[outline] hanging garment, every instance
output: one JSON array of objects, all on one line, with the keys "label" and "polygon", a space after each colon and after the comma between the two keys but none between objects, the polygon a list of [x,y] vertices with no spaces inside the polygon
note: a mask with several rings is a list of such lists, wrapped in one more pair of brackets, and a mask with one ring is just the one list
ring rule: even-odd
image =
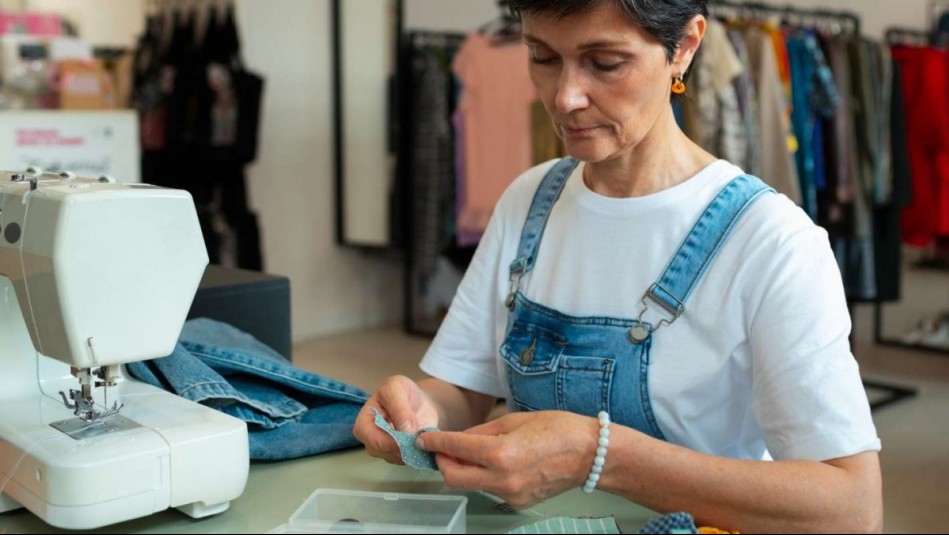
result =
[{"label": "hanging garment", "polygon": [[358,445],[351,432],[357,415],[369,396],[363,391],[342,383],[292,367],[285,358],[250,335],[225,324],[207,319],[197,319],[186,322],[174,352],[167,357],[128,364],[127,368],[132,377],[195,402],[203,404],[247,422],[251,459],[276,460],[296,458]]},{"label": "hanging garment", "polygon": [[821,221],[832,223],[840,223],[843,217],[842,206],[852,202],[854,195],[854,182],[856,178],[856,135],[854,131],[854,105],[850,71],[849,48],[853,37],[846,35],[840,35],[828,39],[826,49],[828,62],[841,98],[841,104],[835,110],[833,118],[828,122],[829,130],[827,134],[828,148],[828,167],[830,171],[828,185],[830,195],[829,202],[836,207],[830,210],[831,214]]},{"label": "hanging garment", "polygon": [[753,176],[762,176],[762,164],[760,122],[760,113],[758,109],[758,98],[754,83],[754,78],[746,44],[738,28],[728,28],[727,32],[729,40],[736,54],[743,66],[742,72],[734,79],[735,94],[737,98],[740,115],[742,119],[742,127],[746,134],[746,152],[744,160],[744,170]]},{"label": "hanging garment", "polygon": [[790,140],[791,134],[787,99],[779,70],[775,47],[770,34],[758,27],[748,26],[742,30],[751,64],[760,115],[761,155],[762,170],[760,175],[765,182],[787,196],[799,206],[802,202],[801,188]]},{"label": "hanging garment", "polygon": [[164,149],[167,139],[166,125],[168,110],[168,98],[171,92],[171,82],[168,78],[171,74],[165,67],[167,60],[162,41],[163,19],[158,16],[153,16],[146,22],[146,32],[140,37],[136,52],[133,101],[139,116],[139,136],[143,155]]},{"label": "hanging garment", "polygon": [[903,240],[910,245],[921,247],[931,244],[938,235],[949,235],[949,101],[946,97],[949,92],[949,70],[946,53],[930,48],[915,48],[899,46],[892,49],[893,59],[902,69],[907,138],[912,172],[913,201],[902,213],[902,228]]},{"label": "hanging garment", "polygon": [[875,168],[873,188],[873,206],[884,206],[890,204],[893,193],[893,144],[892,140],[893,130],[892,125],[893,63],[891,54],[887,47],[874,43],[872,47],[872,55],[871,60],[876,65],[875,76],[879,83],[874,86],[872,93],[878,117],[876,125],[880,147],[875,162]]},{"label": "hanging garment", "polygon": [[530,135],[530,105],[538,97],[528,75],[528,52],[525,44],[520,43],[493,45],[489,36],[473,32],[463,43],[453,63],[453,70],[465,88],[459,106],[464,116],[465,130],[465,171],[466,204],[458,215],[458,230],[481,232],[485,229],[495,204],[509,184],[532,163],[532,151]]},{"label": "hanging garment", "polygon": [[[648,377],[650,348],[656,336],[662,337],[661,322],[654,325],[633,319],[602,317],[573,317],[532,301],[519,291],[519,281],[533,269],[549,214],[579,162],[565,157],[548,172],[536,193],[522,231],[516,259],[510,266],[511,289],[506,302],[509,309],[508,330],[499,352],[506,365],[510,393],[509,406],[518,411],[563,410],[590,416],[606,411],[616,423],[631,427],[654,438],[666,440],[656,421],[649,394]],[[652,306],[664,309],[677,318],[684,310],[685,303],[735,224],[751,203],[772,190],[756,178],[745,175],[731,181],[709,205],[659,279],[647,292]]]},{"label": "hanging garment", "polygon": [[172,50],[169,60],[174,72],[172,90],[169,99],[169,110],[167,124],[168,144],[170,148],[182,150],[183,161],[190,161],[190,150],[195,142],[196,124],[199,119],[199,92],[203,86],[205,62],[196,43],[196,20],[198,16],[196,8],[192,8],[186,15],[182,15],[175,27],[172,39]]},{"label": "hanging garment", "polygon": [[882,112],[882,93],[878,88],[884,83],[881,78],[877,45],[863,38],[849,39],[847,51],[849,59],[850,99],[853,118],[855,147],[853,193],[852,202],[849,206],[849,220],[838,227],[828,226],[848,298],[852,301],[869,301],[878,298],[877,281],[873,209],[874,185],[882,172],[883,152],[882,144],[886,138],[882,134],[882,126],[886,120]]},{"label": "hanging garment", "polygon": [[439,254],[452,241],[452,234],[445,224],[454,218],[455,193],[453,135],[451,121],[451,74],[448,69],[450,58],[444,47],[413,47],[411,55],[412,97],[411,107],[413,120],[408,127],[411,143],[409,176],[412,181],[412,233],[413,261],[412,276],[424,281],[434,274]]},{"label": "hanging garment", "polygon": [[687,133],[697,144],[712,154],[745,168],[748,142],[734,81],[745,69],[729,41],[724,24],[714,19],[709,21],[708,29],[701,53],[697,56],[689,82],[694,89],[683,101],[683,111],[686,117]]},{"label": "hanging garment", "polygon": [[771,42],[775,55],[777,69],[784,91],[786,102],[793,102],[792,71],[790,56],[787,46],[785,34],[783,30],[769,23],[764,23],[759,27],[765,31]]},{"label": "hanging garment", "polygon": [[873,204],[875,185],[878,181],[878,176],[882,173],[881,164],[882,139],[881,134],[881,98],[874,94],[883,83],[879,71],[877,45],[864,39],[859,39],[851,41],[851,69],[855,122],[855,130],[857,145],[857,172],[855,208],[855,237],[864,238],[872,234],[872,217],[870,213]]},{"label": "hanging garment", "polygon": [[818,219],[817,192],[825,186],[823,168],[817,165],[821,124],[820,120],[832,118],[835,110],[839,103],[839,97],[833,82],[833,76],[826,62],[813,32],[801,29],[790,32],[787,42],[787,47],[791,70],[793,100],[791,116],[794,134],[798,141],[798,148],[795,157],[802,195],[802,206],[815,223]]},{"label": "hanging garment", "polygon": [[[452,123],[454,128],[455,142],[456,208],[456,216],[464,212],[467,205],[467,175],[468,171],[467,164],[467,136],[464,115],[459,107],[452,115]],[[482,230],[465,228],[456,224],[456,242],[459,247],[474,247],[480,242],[483,232]]]},{"label": "hanging garment", "polygon": [[891,160],[891,189],[886,203],[878,204],[874,211],[874,245],[877,294],[877,300],[884,302],[901,300],[902,265],[903,253],[901,234],[901,214],[904,208],[912,202],[913,197],[905,118],[902,74],[899,64],[894,63],[889,71],[890,78],[884,82],[890,86],[888,106],[890,110],[889,117],[889,137]]}]

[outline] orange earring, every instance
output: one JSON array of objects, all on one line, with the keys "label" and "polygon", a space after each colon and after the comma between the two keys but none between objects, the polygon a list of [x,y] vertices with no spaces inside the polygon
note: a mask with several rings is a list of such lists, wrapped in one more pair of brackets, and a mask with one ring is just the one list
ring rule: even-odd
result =
[{"label": "orange earring", "polygon": [[686,89],[686,86],[681,76],[674,79],[672,86],[672,92],[677,95],[681,95],[685,93]]}]

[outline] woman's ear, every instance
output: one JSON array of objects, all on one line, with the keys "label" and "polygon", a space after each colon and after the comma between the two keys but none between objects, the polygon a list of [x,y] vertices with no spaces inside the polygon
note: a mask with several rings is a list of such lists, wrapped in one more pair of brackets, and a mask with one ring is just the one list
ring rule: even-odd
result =
[{"label": "woman's ear", "polygon": [[704,16],[700,15],[696,15],[687,23],[683,37],[674,55],[672,65],[674,73],[680,75],[687,72],[701,43],[707,28],[707,22]]}]

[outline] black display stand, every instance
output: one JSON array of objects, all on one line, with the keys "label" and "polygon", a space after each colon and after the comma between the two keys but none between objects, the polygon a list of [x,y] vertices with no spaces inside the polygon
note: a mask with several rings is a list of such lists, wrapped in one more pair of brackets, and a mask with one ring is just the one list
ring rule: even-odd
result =
[{"label": "black display stand", "polygon": [[208,265],[187,318],[209,318],[225,323],[250,334],[288,359],[292,359],[291,315],[290,304],[290,282],[288,278],[251,271]]}]

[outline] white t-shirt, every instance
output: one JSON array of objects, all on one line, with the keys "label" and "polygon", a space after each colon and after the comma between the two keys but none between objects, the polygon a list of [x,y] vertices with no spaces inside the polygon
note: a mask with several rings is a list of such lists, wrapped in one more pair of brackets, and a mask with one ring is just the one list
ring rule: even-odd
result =
[{"label": "white t-shirt", "polygon": [[[851,327],[840,274],[825,233],[784,195],[768,194],[761,196],[743,216],[688,299],[685,312],[674,324],[656,330],[650,353],[649,391],[658,425],[670,442],[710,454],[742,459],[825,460],[881,449],[848,338]],[[679,185],[648,196],[633,198],[607,198],[589,190],[582,180],[583,163],[572,174],[551,213],[533,270],[522,279],[520,290],[529,299],[568,315],[637,318],[643,294],[659,277],[690,229],[719,191],[743,171],[721,159]],[[509,313],[503,304],[509,289],[509,266],[517,254],[521,231],[540,181],[555,162],[551,161],[525,172],[507,190],[496,207],[488,228],[436,337],[420,365],[424,372],[456,385],[498,397],[508,397],[505,365],[499,354]],[[655,323],[659,313],[655,304],[643,319]]]}]

